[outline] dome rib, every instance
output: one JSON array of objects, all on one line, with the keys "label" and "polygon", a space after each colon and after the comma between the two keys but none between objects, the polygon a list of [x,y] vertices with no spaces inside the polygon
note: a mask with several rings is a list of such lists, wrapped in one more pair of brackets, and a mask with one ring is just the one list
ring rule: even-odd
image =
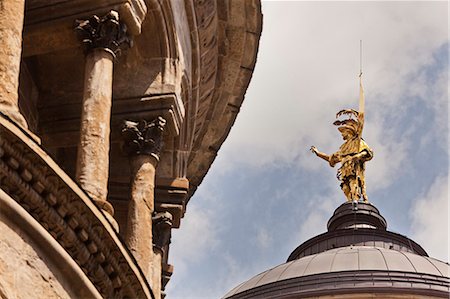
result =
[{"label": "dome rib", "polygon": [[379,252],[383,259],[385,263],[386,269],[389,271],[390,270],[387,262],[385,257],[380,248],[374,247],[372,248],[374,248]]},{"label": "dome rib", "polygon": [[405,253],[400,251],[400,253],[404,255],[405,257],[409,262],[413,268],[416,273],[418,273],[417,269],[416,268],[413,263],[412,263],[410,259]]},{"label": "dome rib", "polygon": [[330,267],[329,271],[331,272],[333,268],[334,262],[337,255],[337,252],[336,252],[333,257]]},{"label": "dome rib", "polygon": [[302,273],[302,277],[304,274],[305,272],[306,274],[306,271],[311,263],[313,259],[314,260],[317,256],[319,254],[315,254],[309,261],[305,267]]},{"label": "dome rib", "polygon": [[433,263],[431,261],[428,257],[426,260],[439,272],[442,276],[445,276],[445,274],[441,272],[439,268]]},{"label": "dome rib", "polygon": [[289,268],[290,267],[292,266],[293,262],[289,262],[291,263],[287,263],[289,264],[280,274],[277,279],[278,281],[282,276]]}]

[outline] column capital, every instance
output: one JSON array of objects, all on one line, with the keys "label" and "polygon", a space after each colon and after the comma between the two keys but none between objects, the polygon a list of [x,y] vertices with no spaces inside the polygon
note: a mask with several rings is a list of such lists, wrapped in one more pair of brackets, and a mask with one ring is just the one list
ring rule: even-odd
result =
[{"label": "column capital", "polygon": [[167,246],[170,242],[171,237],[172,219],[172,215],[168,212],[161,212],[159,213],[155,213],[152,218],[153,226],[152,225],[153,242],[154,246],[161,250]]},{"label": "column capital", "polygon": [[152,155],[158,162],[163,143],[163,134],[166,123],[165,119],[161,117],[158,117],[150,122],[141,119],[139,122],[129,121],[125,121],[122,128],[123,142],[122,150],[127,154],[131,156],[142,155]]},{"label": "column capital", "polygon": [[95,49],[103,49],[111,53],[114,57],[119,56],[124,49],[132,46],[132,40],[127,31],[127,26],[123,23],[119,21],[119,13],[113,10],[101,17],[94,15],[88,19],[84,20],[76,20],[76,25],[75,29],[78,34],[80,39],[88,51],[91,51]]}]

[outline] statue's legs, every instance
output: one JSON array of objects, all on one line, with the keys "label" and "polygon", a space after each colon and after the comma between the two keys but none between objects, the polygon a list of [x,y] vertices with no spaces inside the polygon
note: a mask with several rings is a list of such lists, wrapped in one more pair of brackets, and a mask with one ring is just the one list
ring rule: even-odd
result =
[{"label": "statue's legs", "polygon": [[360,198],[360,196],[358,180],[355,176],[354,178],[349,179],[350,194],[351,200],[352,201],[358,201]]},{"label": "statue's legs", "polygon": [[342,189],[346,197],[348,202],[352,202],[351,190],[349,184],[348,180],[347,182],[343,182],[341,185],[341,189]]},{"label": "statue's legs", "polygon": [[363,199],[364,202],[368,203],[368,197],[366,193],[366,188],[365,179],[363,178],[358,179],[360,180],[361,191]]}]

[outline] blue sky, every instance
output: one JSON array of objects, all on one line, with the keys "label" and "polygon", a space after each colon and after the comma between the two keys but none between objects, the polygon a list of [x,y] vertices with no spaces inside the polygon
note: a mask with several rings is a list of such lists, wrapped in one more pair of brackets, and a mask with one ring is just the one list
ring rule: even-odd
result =
[{"label": "blue sky", "polygon": [[359,39],[364,41],[364,79],[367,114],[364,137],[375,153],[374,159],[367,163],[367,180],[369,200],[378,207],[388,222],[388,229],[408,236],[421,243],[431,256],[448,261],[448,6],[447,2],[365,2],[328,2],[263,2],[264,23],[256,69],[239,116],[210,171],[189,204],[180,229],[173,232],[170,261],[176,268],[167,290],[168,298],[218,298],[238,284],[261,272],[284,262],[294,248],[309,238],[326,230],[326,223],[334,209],[346,200],[335,177],[336,171],[308,151],[311,144],[328,153],[336,151],[342,142],[340,134],[332,124],[336,111],[345,108],[357,108],[359,60]]}]

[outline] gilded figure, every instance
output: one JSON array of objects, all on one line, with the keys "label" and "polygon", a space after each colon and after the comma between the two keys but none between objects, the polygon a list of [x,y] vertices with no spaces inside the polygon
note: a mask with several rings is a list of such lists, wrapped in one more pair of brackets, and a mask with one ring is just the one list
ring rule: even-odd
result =
[{"label": "gilded figure", "polygon": [[[314,146],[311,147],[311,151],[324,160],[328,162],[332,168],[337,164],[342,163],[337,173],[337,179],[341,182],[340,186],[349,202],[356,202],[361,201],[368,202],[365,180],[365,163],[373,158],[373,152],[363,139],[362,134],[364,123],[364,95],[361,82],[360,84],[360,92],[359,111],[351,109],[347,109],[339,111],[336,116],[337,120],[333,124],[337,126],[342,136],[344,142],[340,147],[338,151],[330,155],[321,152]],[[341,120],[339,118],[344,115],[349,118]]]}]

